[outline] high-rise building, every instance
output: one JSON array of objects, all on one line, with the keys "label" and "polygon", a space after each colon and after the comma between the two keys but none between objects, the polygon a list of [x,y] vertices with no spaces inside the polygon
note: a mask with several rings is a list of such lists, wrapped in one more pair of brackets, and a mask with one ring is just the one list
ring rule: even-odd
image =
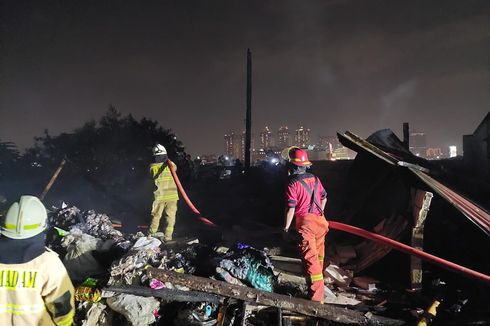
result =
[{"label": "high-rise building", "polygon": [[[245,151],[246,145],[245,147],[246,137],[246,132],[244,131],[243,130],[240,136],[240,146],[241,144],[240,151],[240,155],[238,158],[242,161],[244,161],[245,155]],[[251,137],[251,143],[250,147],[251,153],[253,152],[255,147],[254,134],[252,134]]]},{"label": "high-rise building", "polygon": [[230,132],[232,133],[225,134],[224,138],[225,142],[225,151],[226,155],[232,156],[234,158],[240,158],[243,152],[242,147],[240,136],[234,133],[234,132]]},{"label": "high-rise building", "polygon": [[[241,154],[239,158],[240,160],[244,161],[245,157],[246,139],[246,133],[244,130],[241,134],[240,138],[241,150]],[[251,146],[250,150],[252,151],[253,149],[252,143]]]},{"label": "high-rise building", "polygon": [[428,148],[426,152],[426,158],[430,160],[433,160],[442,159],[444,156],[442,151],[441,148]]},{"label": "high-rise building", "polygon": [[342,147],[337,137],[333,136],[320,136],[319,139],[318,147],[319,147],[328,151],[328,152],[332,152]]},{"label": "high-rise building", "polygon": [[449,156],[450,158],[457,157],[457,146],[451,145],[453,146],[449,146]]},{"label": "high-rise building", "polygon": [[233,143],[234,133],[232,132],[224,135],[225,154],[231,156],[233,152]]},{"label": "high-rise building", "polygon": [[277,136],[277,144],[279,148],[285,148],[289,146],[291,146],[291,139],[289,131],[287,126],[282,126],[278,129]]},{"label": "high-rise building", "polygon": [[424,132],[411,132],[409,136],[409,142],[410,144],[409,149],[414,155],[425,158],[426,156],[427,147],[426,142],[426,136]]},{"label": "high-rise building", "polygon": [[252,162],[255,164],[266,159],[266,151],[262,149],[254,149],[251,154]]},{"label": "high-rise building", "polygon": [[266,126],[260,134],[260,145],[263,150],[273,147],[273,134],[270,130],[268,126]]},{"label": "high-rise building", "polygon": [[300,128],[296,130],[295,135],[295,145],[299,147],[304,148],[310,145],[310,129],[300,126]]}]

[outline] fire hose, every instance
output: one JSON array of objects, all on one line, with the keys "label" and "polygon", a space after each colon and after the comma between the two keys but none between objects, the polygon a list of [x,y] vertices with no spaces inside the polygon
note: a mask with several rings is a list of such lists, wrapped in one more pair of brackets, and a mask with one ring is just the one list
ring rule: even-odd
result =
[{"label": "fire hose", "polygon": [[169,164],[168,165],[170,169],[173,178],[178,188],[181,195],[190,209],[197,215],[199,220],[208,226],[217,227],[217,225],[207,218],[202,216],[200,212],[193,204],[187,195],[176,173],[174,164],[172,161],[168,160]]},{"label": "fire hose", "polygon": [[[448,270],[459,273],[471,278],[488,283],[490,283],[490,276],[471,269],[457,264],[417,249],[389,238],[360,228],[342,223],[333,221],[329,221],[329,228],[338,230],[353,234],[370,240],[375,241],[399,251],[419,258],[430,263],[436,264]],[[217,225],[207,218],[201,216],[201,214],[193,204],[185,192],[175,171],[173,164],[169,164],[170,170],[173,178],[182,196],[189,207],[198,217],[199,220],[205,224],[214,227],[218,227]]]},{"label": "fire hose", "polygon": [[431,263],[437,264],[449,270],[464,274],[467,276],[490,283],[490,276],[473,270],[438,257],[425,252],[394,240],[378,234],[353,226],[333,221],[329,221],[329,226],[330,228],[343,231],[375,241],[391,247],[394,249],[408,254],[414,256]]}]

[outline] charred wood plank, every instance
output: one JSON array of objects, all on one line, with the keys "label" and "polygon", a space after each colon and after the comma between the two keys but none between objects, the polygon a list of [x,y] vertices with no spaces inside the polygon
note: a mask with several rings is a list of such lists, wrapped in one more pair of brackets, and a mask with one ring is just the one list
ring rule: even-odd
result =
[{"label": "charred wood plank", "polygon": [[261,305],[271,306],[298,313],[305,315],[321,318],[345,324],[366,325],[404,325],[403,321],[373,315],[368,318],[359,312],[326,304],[321,304],[316,302],[258,290],[253,288],[234,285],[224,282],[201,277],[153,268],[148,268],[147,272],[151,278],[155,278],[165,282],[169,282],[173,284],[187,287],[191,289],[254,303]]},{"label": "charred wood plank", "polygon": [[173,289],[164,288],[160,289],[154,289],[142,286],[112,286],[104,289],[104,290],[119,293],[131,294],[139,296],[160,298],[168,301],[191,302],[209,302],[218,304],[220,302],[220,298],[215,295],[203,292],[195,291],[185,291]]}]

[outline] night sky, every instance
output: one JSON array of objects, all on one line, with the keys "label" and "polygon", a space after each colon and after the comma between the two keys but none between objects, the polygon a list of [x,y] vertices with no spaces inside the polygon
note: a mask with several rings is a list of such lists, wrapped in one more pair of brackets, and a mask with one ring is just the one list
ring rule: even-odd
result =
[{"label": "night sky", "polygon": [[451,144],[461,145],[462,135],[473,132],[490,108],[490,0],[398,1],[394,0],[250,1],[182,1],[13,1],[1,1],[0,96],[0,140],[14,142],[21,148],[32,145],[34,136],[41,135],[46,128],[53,134],[71,131],[90,119],[99,119],[111,103],[124,114],[132,113],[137,119],[145,116],[158,120],[162,126],[173,130],[191,155],[224,152],[223,136],[226,131],[244,129],[246,49],[251,48],[253,55],[253,130],[255,136],[267,124],[275,131],[282,124],[294,129],[302,125],[311,128],[314,140],[320,135],[331,135],[348,130],[365,137],[380,128],[391,128],[401,137],[402,122],[409,122],[413,130],[426,131],[429,146],[445,147]]}]

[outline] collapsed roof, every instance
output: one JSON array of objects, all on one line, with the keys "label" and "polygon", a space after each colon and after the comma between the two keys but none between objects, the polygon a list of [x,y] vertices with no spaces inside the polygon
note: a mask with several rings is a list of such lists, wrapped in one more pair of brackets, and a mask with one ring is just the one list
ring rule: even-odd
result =
[{"label": "collapsed roof", "polygon": [[405,167],[427,186],[438,194],[459,211],[470,221],[489,237],[490,235],[490,213],[482,207],[435,179],[431,174],[430,163],[414,155],[407,150],[395,134],[390,129],[384,129],[374,133],[366,140],[348,131],[343,134],[338,134],[339,140],[345,146],[359,153],[364,153],[381,160],[389,165],[396,166]]}]

